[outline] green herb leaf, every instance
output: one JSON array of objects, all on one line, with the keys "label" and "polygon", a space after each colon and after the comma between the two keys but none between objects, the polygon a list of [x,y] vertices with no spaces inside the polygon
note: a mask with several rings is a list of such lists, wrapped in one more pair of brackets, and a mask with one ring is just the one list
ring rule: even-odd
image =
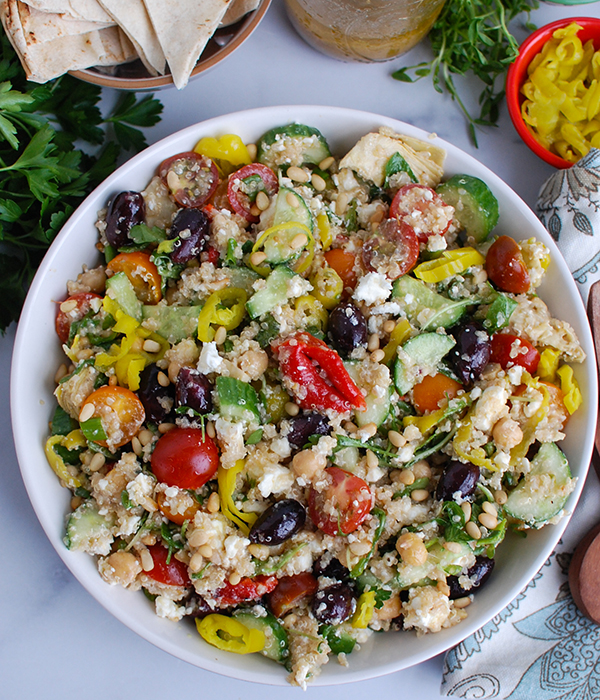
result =
[{"label": "green herb leaf", "polygon": [[156,226],[150,227],[143,223],[141,223],[132,227],[127,236],[136,244],[158,243],[166,239],[166,232],[162,229]]},{"label": "green herb leaf", "polygon": [[51,422],[51,435],[66,435],[76,427],[75,422],[65,410],[59,405],[57,405]]},{"label": "green herb leaf", "polygon": [[385,167],[385,173],[384,188],[388,188],[390,185],[390,179],[392,176],[402,172],[407,175],[411,182],[415,183],[419,182],[407,161],[400,153],[396,152],[388,160]]},{"label": "green herb leaf", "polygon": [[246,445],[252,445],[256,444],[261,441],[263,434],[263,429],[259,429],[253,432],[252,432],[246,440]]},{"label": "green herb leaf", "polygon": [[86,439],[92,442],[97,442],[104,441],[108,438],[102,424],[100,417],[94,417],[80,423],[80,427]]}]

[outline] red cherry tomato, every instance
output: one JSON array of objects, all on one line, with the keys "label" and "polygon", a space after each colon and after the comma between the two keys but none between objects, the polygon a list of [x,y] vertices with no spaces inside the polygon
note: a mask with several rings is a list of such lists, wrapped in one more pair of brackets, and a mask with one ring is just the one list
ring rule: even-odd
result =
[{"label": "red cherry tomato", "polygon": [[151,555],[155,567],[144,573],[155,581],[166,585],[188,587],[190,584],[187,567],[184,563],[176,559],[173,555],[168,562],[168,550],[160,544],[147,547]]},{"label": "red cherry tomato", "polygon": [[305,572],[296,575],[284,577],[279,579],[279,583],[272,593],[269,594],[267,598],[268,604],[271,610],[276,617],[281,617],[287,612],[296,606],[304,597],[314,595],[318,588],[318,583],[316,578],[309,572]]},{"label": "red cherry tomato", "polygon": [[367,239],[362,250],[363,260],[367,268],[385,275],[390,279],[395,279],[407,273],[415,266],[419,255],[419,243],[416,234],[412,227],[400,220],[391,218],[383,221],[373,235]]},{"label": "red cherry tomato", "polygon": [[[62,344],[68,343],[71,325],[75,322],[79,321],[89,312],[92,300],[101,298],[98,294],[87,292],[81,292],[70,296],[65,301],[60,303],[57,313],[55,324],[56,332]],[[64,303],[69,310],[64,312],[61,307]]]},{"label": "red cherry tomato", "polygon": [[112,447],[117,448],[126,444],[138,433],[145,419],[145,410],[143,404],[136,394],[126,388],[118,386],[102,386],[87,397],[82,405],[82,409],[90,404],[95,408],[91,417],[99,417],[108,440],[96,440],[98,444],[106,447],[109,443]]},{"label": "red cherry tomato", "polygon": [[184,207],[200,207],[208,200],[215,190],[219,182],[218,170],[214,162],[207,157],[194,152],[184,152],[168,158],[159,166],[158,173],[165,183],[171,194],[177,203]]},{"label": "red cherry tomato", "polygon": [[219,607],[226,607],[238,604],[245,601],[251,601],[260,599],[263,596],[273,591],[278,586],[278,579],[274,576],[259,575],[253,578],[244,577],[238,584],[234,584],[227,583],[214,594],[219,603]]},{"label": "red cherry tomato", "polygon": [[366,482],[362,479],[338,467],[329,467],[325,471],[329,484],[324,490],[318,491],[312,486],[309,496],[309,515],[317,527],[327,534],[332,535],[342,534],[346,535],[356,530],[369,514],[372,504],[372,494]]},{"label": "red cherry tomato", "polygon": [[489,361],[499,363],[504,370],[515,365],[521,366],[532,375],[536,370],[540,359],[540,354],[534,346],[527,340],[514,335],[498,333],[492,336],[491,343],[491,357]]},{"label": "red cherry tomato", "polygon": [[217,447],[213,440],[201,430],[196,428],[183,428],[175,427],[161,437],[157,442],[151,458],[151,467],[158,480],[171,486],[176,486],[182,489],[199,489],[214,476],[218,468],[219,458]]},{"label": "red cherry tomato", "polygon": [[279,186],[275,173],[268,167],[259,163],[252,163],[247,165],[230,175],[228,182],[227,195],[231,206],[235,213],[242,217],[247,221],[253,223],[258,221],[259,217],[252,214],[250,210],[258,192],[263,190],[269,197],[277,193]]},{"label": "red cherry tomato", "polygon": [[516,242],[508,236],[500,236],[491,246],[486,257],[486,271],[490,280],[499,288],[504,291],[517,294],[526,293],[530,286],[530,277],[522,255],[521,250]]},{"label": "red cherry tomato", "polygon": [[430,235],[443,235],[448,229],[452,221],[454,211],[452,207],[444,203],[441,197],[432,189],[426,186],[414,183],[405,185],[399,189],[391,203],[389,213],[390,218],[399,220],[412,228],[420,242],[426,242]]}]

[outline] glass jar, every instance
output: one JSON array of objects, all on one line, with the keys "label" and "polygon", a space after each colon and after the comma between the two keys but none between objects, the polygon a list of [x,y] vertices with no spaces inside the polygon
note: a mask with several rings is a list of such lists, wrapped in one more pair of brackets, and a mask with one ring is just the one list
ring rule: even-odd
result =
[{"label": "glass jar", "polygon": [[376,62],[387,61],[405,53],[424,38],[442,9],[445,0],[286,0],[288,16],[298,33],[313,47],[326,54],[345,61]]}]

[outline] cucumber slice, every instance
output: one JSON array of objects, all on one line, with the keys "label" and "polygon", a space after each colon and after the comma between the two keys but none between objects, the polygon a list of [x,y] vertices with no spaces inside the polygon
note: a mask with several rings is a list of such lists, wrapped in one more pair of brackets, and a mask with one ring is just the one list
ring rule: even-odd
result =
[{"label": "cucumber slice", "polygon": [[[275,208],[273,221],[273,225],[278,225],[283,223],[294,222],[304,224],[312,233],[314,229],[314,219],[303,197],[290,188],[283,187],[278,190],[275,202]],[[293,196],[297,202],[297,206],[291,206],[290,201]]]},{"label": "cucumber slice", "polygon": [[[296,222],[287,222],[286,226],[276,229],[269,229],[262,248],[267,257],[265,262],[272,266],[274,266],[294,261],[302,254],[310,240],[311,235],[310,230]],[[299,247],[294,248],[292,244],[294,240],[300,233],[307,242]]]},{"label": "cucumber slice", "polygon": [[256,292],[247,302],[246,307],[252,319],[256,319],[266,313],[270,312],[276,307],[286,303],[288,296],[288,281],[292,279],[296,274],[284,266],[278,266],[269,275],[266,280],[266,286],[262,289]]},{"label": "cucumber slice", "polygon": [[409,565],[402,560],[398,566],[397,573],[392,583],[401,589],[405,589],[431,577],[436,569],[440,569],[445,570],[449,567],[458,567],[462,568],[466,565],[472,564],[473,551],[468,543],[457,542],[460,547],[460,551],[456,552],[451,552],[445,549],[442,545],[438,544],[433,545],[428,551],[428,557],[424,564],[418,565]]},{"label": "cucumber slice", "polygon": [[429,332],[410,338],[402,347],[394,368],[394,379],[397,391],[401,396],[405,394],[427,374],[432,374],[443,358],[452,348],[456,342],[452,336]]},{"label": "cucumber slice", "polygon": [[[424,331],[450,327],[459,321],[465,313],[467,307],[478,303],[477,299],[463,299],[456,301],[443,296],[432,290],[423,281],[404,275],[394,282],[392,293],[392,299],[398,299],[402,301],[404,309],[410,322],[414,325],[420,326]],[[432,313],[422,315],[422,312],[429,309]],[[418,320],[420,316],[424,322],[422,323]]]},{"label": "cucumber slice", "polygon": [[216,381],[217,397],[221,416],[227,419],[235,421],[244,420],[251,421],[256,420],[260,421],[259,401],[257,393],[251,385],[234,378],[219,376]]},{"label": "cucumber slice", "polygon": [[91,501],[86,501],[70,514],[67,522],[65,536],[63,540],[67,548],[72,551],[83,551],[94,554],[105,555],[109,553],[113,538],[111,531],[112,520],[100,514],[95,505]]},{"label": "cucumber slice", "polygon": [[348,654],[352,652],[356,644],[356,640],[341,626],[327,625],[322,625],[319,630],[319,632],[327,641],[332,652],[337,655],[341,653]]},{"label": "cucumber slice", "polygon": [[478,178],[469,175],[461,174],[452,177],[438,186],[437,191],[444,201],[455,208],[455,216],[466,231],[467,235],[472,237],[478,242],[484,241],[496,225],[499,217],[498,202],[486,183]]},{"label": "cucumber slice", "polygon": [[251,629],[258,629],[264,633],[266,640],[265,648],[260,652],[265,656],[279,663],[285,663],[289,656],[289,648],[288,635],[286,630],[272,614],[267,612],[264,616],[259,616],[248,610],[238,610],[233,612],[233,617],[247,627]]},{"label": "cucumber slice", "polygon": [[568,496],[573,489],[575,482],[571,477],[571,471],[565,455],[554,443],[543,443],[532,462],[530,471],[511,493],[504,507],[507,514],[533,527],[540,527],[559,513],[563,508]]},{"label": "cucumber slice", "polygon": [[272,168],[282,165],[318,164],[323,160],[331,155],[327,141],[318,129],[297,123],[292,123],[287,125],[273,128],[265,133],[259,140],[257,144],[257,160],[262,163]]},{"label": "cucumber slice", "polygon": [[[355,415],[358,426],[361,427],[374,422],[378,427],[385,421],[389,414],[391,405],[392,388],[390,386],[384,396],[377,396],[372,390],[365,398],[367,406],[365,411],[357,411]],[[356,362],[348,361],[343,364],[354,382],[359,388],[363,388],[360,381],[360,365]]]},{"label": "cucumber slice", "polygon": [[201,306],[188,306],[144,305],[142,308],[142,320],[152,319],[157,323],[156,332],[167,340],[172,344],[177,343],[187,338],[196,336],[198,321],[198,317],[202,308]]},{"label": "cucumber slice", "polygon": [[127,277],[124,272],[117,272],[106,280],[106,292],[110,298],[116,301],[124,312],[138,321],[142,320],[142,303],[136,296],[133,286]]},{"label": "cucumber slice", "polygon": [[229,272],[230,282],[229,286],[235,288],[243,289],[250,296],[253,292],[253,284],[260,276],[254,271],[244,267],[240,267],[238,268],[230,268]]}]

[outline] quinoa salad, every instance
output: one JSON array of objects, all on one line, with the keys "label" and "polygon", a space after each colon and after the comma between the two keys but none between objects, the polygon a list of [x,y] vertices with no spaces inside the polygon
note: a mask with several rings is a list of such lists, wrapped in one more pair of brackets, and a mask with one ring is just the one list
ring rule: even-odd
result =
[{"label": "quinoa salad", "polygon": [[260,653],[286,668],[290,684],[305,687],[329,660],[347,666],[374,632],[422,635],[460,624],[478,590],[494,573],[495,551],[510,530],[524,531],[557,522],[576,483],[559,444],[569,418],[583,402],[572,367],[586,357],[570,324],[553,316],[536,292],[551,261],[547,247],[533,238],[519,241],[493,232],[502,212],[485,182],[466,173],[444,177],[445,152],[434,144],[385,129],[363,135],[347,154],[331,154],[326,138],[312,126],[294,123],[270,129],[252,145],[233,134],[206,138],[161,163],[143,192],[117,192],[97,216],[99,266],[84,267],[57,305],[56,332],[67,357],[55,375],[57,403],[45,448],[49,465],[72,494],[63,540],[68,549],[93,555],[103,581],[146,596],[158,615],[198,632],[198,642],[237,654]]}]

